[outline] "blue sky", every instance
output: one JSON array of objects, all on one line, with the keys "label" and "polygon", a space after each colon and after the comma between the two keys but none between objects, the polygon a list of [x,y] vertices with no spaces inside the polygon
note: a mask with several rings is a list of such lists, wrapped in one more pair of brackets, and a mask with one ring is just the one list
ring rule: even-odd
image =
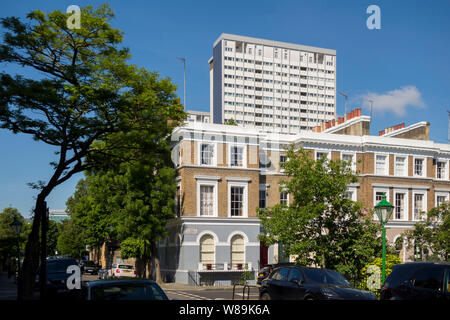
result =
[{"label": "blue sky", "polygon": [[[436,142],[447,143],[448,116],[446,110],[450,110],[450,8],[450,1],[365,1],[361,0],[349,1],[265,1],[120,1],[109,1],[116,16],[111,25],[124,31],[124,45],[131,49],[132,63],[160,73],[164,77],[169,77],[179,86],[178,95],[183,97],[183,64],[175,58],[181,56],[187,58],[187,109],[209,111],[209,72],[207,60],[212,56],[212,45],[221,33],[229,33],[334,49],[337,51],[337,90],[349,94],[350,107],[363,106],[363,114],[370,114],[367,104],[362,102],[362,97],[373,97],[379,102],[374,108],[371,133],[375,134],[386,127],[403,122],[407,125],[420,121],[431,122],[430,138]],[[52,173],[48,162],[53,161],[53,149],[24,135],[14,135],[5,130],[0,130],[0,210],[10,205],[19,209],[23,215],[29,216],[37,193],[25,184],[48,179]],[[68,6],[74,4],[81,6],[89,4],[96,6],[105,1],[22,1],[3,2],[0,17],[15,16],[23,17],[32,10],[39,9],[45,12],[57,9],[65,11]],[[47,201],[51,209],[64,209],[67,198],[73,193],[76,182],[83,176],[79,174],[53,191]],[[381,10],[381,30],[369,30],[366,25],[368,5],[377,4]],[[344,113],[344,99],[338,95],[337,107],[339,115]],[[12,70],[4,65],[0,65],[0,70]]]}]

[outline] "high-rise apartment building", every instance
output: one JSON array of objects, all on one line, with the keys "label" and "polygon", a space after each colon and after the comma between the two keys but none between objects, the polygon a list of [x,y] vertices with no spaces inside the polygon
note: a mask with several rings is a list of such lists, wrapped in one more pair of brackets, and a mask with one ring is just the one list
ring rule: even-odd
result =
[{"label": "high-rise apartment building", "polygon": [[209,60],[210,68],[210,110],[214,123],[224,123],[233,118],[241,126],[261,129],[265,131],[289,134],[296,134],[303,130],[309,130],[321,123],[335,119],[336,111],[336,51],[334,50],[228,34],[221,34],[214,44],[213,57]]}]

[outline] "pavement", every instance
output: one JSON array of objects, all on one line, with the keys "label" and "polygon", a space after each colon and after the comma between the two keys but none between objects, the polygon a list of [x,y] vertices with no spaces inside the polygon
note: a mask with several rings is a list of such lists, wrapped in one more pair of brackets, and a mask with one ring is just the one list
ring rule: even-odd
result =
[{"label": "pavement", "polygon": [[214,290],[232,290],[234,286],[200,286],[190,285],[178,283],[162,283],[160,285],[163,290],[187,291],[195,291]]},{"label": "pavement", "polygon": [[17,298],[17,285],[15,282],[15,277],[11,275],[11,278],[8,278],[8,276],[7,272],[0,272],[0,300],[16,300]]}]

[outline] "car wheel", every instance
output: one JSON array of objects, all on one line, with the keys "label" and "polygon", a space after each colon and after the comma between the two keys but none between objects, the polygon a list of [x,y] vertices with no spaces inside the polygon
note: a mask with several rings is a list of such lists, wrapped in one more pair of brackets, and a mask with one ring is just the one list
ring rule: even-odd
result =
[{"label": "car wheel", "polygon": [[266,292],[262,294],[260,298],[260,300],[271,300],[271,298],[269,294],[269,293]]}]

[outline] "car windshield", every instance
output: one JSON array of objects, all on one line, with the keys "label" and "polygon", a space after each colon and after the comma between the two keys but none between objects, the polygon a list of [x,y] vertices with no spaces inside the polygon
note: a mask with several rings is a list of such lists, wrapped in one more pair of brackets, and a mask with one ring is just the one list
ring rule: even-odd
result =
[{"label": "car windshield", "polygon": [[86,261],[85,260],[84,265],[90,267],[94,267],[95,265],[96,264],[92,261]]},{"label": "car windshield", "polygon": [[167,300],[167,297],[161,289],[154,284],[116,284],[104,286],[99,286],[93,287],[92,295],[92,299],[97,301],[108,300]]},{"label": "car windshield", "polygon": [[119,265],[118,268],[123,269],[132,270],[133,268],[133,266],[129,265]]},{"label": "car windshield", "polygon": [[66,273],[68,267],[72,265],[78,265],[76,261],[74,260],[56,260],[54,261],[47,261],[47,273]]},{"label": "car windshield", "polygon": [[307,268],[303,270],[307,279],[311,281],[332,286],[351,287],[351,285],[342,275],[335,271],[319,269],[307,269]]}]

